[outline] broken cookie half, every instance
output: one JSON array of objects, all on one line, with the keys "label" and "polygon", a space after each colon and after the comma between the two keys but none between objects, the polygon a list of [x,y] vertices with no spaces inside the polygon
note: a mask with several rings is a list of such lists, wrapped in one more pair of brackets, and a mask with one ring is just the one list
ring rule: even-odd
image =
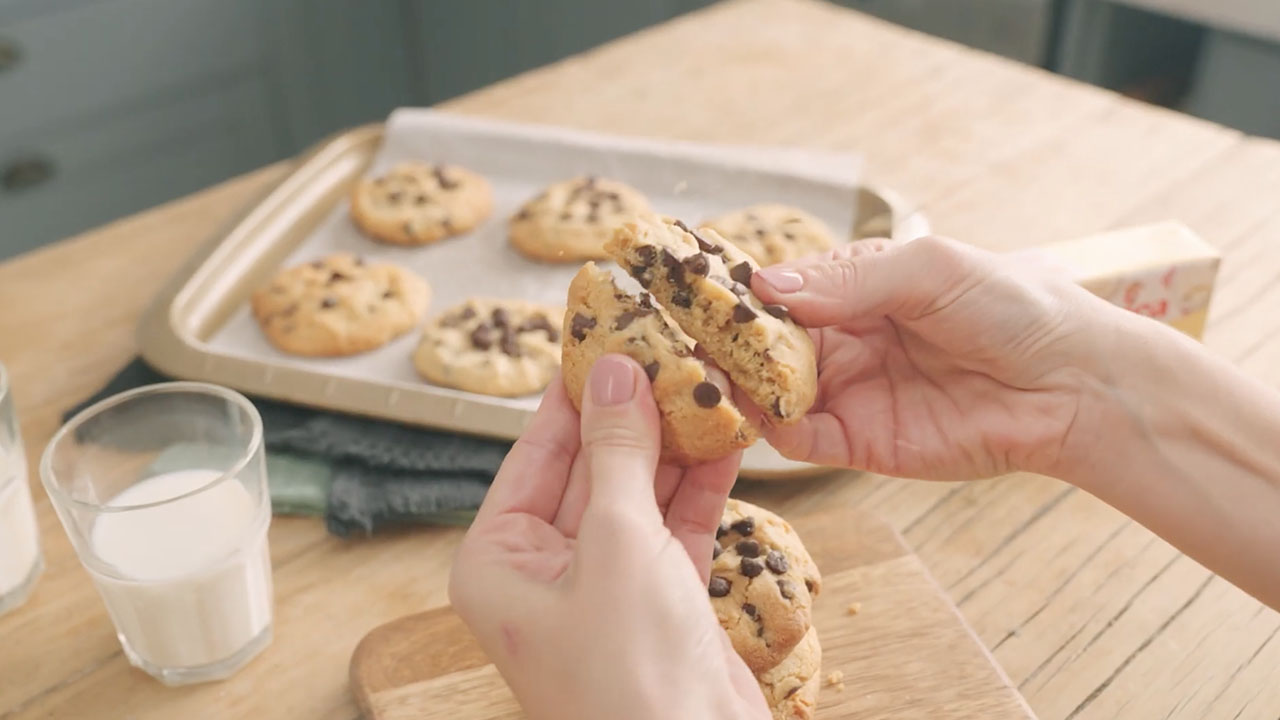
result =
[{"label": "broken cookie half", "polygon": [[604,250],[658,300],[676,322],[760,409],[765,420],[781,426],[803,418],[815,401],[817,384],[815,349],[807,331],[793,323],[785,306],[764,304],[750,289],[752,275],[760,268],[754,259],[709,228],[692,229],[678,221],[646,214],[619,226]]},{"label": "broken cookie half", "polygon": [[608,353],[624,354],[639,362],[650,379],[662,426],[662,461],[686,465],[715,460],[752,444],[757,435],[731,400],[727,381],[721,372],[699,359],[694,352],[694,341],[680,330],[647,293],[633,294],[619,287],[610,273],[588,262],[577,274],[570,285],[562,335],[563,379],[568,394],[579,411],[587,377],[596,360]]}]

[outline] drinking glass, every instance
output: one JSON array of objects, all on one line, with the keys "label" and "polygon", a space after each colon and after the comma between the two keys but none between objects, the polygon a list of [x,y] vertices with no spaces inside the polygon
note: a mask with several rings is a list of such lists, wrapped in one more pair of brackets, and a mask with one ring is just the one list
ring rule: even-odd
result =
[{"label": "drinking glass", "polygon": [[16,608],[27,599],[43,569],[38,530],[28,480],[27,467],[6,369],[0,364],[0,613]]},{"label": "drinking glass", "polygon": [[41,480],[78,555],[102,597],[129,662],[166,684],[177,685],[221,679],[235,672],[270,644],[273,618],[272,581],[267,535],[271,514],[260,417],[252,404],[236,392],[203,383],[176,382],[143,387],[108,398],[80,412],[56,433],[43,454],[40,468]]}]

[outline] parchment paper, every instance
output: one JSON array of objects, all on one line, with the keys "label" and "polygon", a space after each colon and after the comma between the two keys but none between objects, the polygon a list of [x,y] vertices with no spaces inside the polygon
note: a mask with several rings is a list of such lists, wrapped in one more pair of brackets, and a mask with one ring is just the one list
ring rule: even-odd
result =
[{"label": "parchment paper", "polygon": [[[473,296],[515,297],[563,306],[568,283],[581,265],[531,262],[508,247],[506,236],[507,219],[526,201],[552,182],[590,173],[627,182],[647,196],[655,210],[683,219],[691,225],[720,213],[761,202],[778,202],[798,206],[824,220],[840,238],[852,236],[860,162],[858,156],[763,148],[711,146],[599,135],[556,128],[503,123],[421,109],[399,109],[389,117],[384,142],[369,171],[377,175],[402,159],[461,164],[488,177],[494,189],[494,211],[488,220],[471,233],[419,248],[402,248],[376,243],[363,236],[350,221],[345,198],[288,259],[287,265],[302,263],[339,250],[409,267],[426,279],[434,291],[429,317]],[[282,354],[267,342],[245,305],[208,342],[218,352],[303,365],[329,374],[395,383],[423,383],[409,360],[419,336],[413,332],[369,353],[341,359],[305,359]],[[538,396],[510,400],[457,392],[482,403],[533,409]]]}]

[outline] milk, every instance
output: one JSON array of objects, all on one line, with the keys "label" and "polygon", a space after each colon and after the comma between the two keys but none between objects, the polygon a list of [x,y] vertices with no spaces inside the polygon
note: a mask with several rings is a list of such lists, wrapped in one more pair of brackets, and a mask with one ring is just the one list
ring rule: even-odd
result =
[{"label": "milk", "polygon": [[[89,539],[98,561],[108,564],[110,573],[91,566],[90,571],[128,653],[146,666],[172,669],[204,666],[231,658],[270,628],[272,616],[272,584],[264,513],[238,480],[228,479],[197,494],[153,507],[101,513],[94,522]],[[132,506],[163,501],[200,488],[220,476],[216,471],[188,470],[159,475],[135,484],[113,498],[106,507]]]},{"label": "milk", "polygon": [[0,609],[6,605],[4,598],[11,593],[16,593],[36,572],[40,556],[37,526],[28,483],[26,464],[21,451],[6,454],[0,449]]}]

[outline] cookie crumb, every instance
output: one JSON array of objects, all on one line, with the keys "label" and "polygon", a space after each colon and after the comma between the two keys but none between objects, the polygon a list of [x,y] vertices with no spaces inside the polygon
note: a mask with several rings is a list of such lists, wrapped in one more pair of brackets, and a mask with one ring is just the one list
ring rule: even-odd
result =
[{"label": "cookie crumb", "polygon": [[843,678],[844,676],[842,671],[836,670],[827,675],[826,681],[828,686],[838,687],[843,690]]},{"label": "cookie crumb", "polygon": [[860,612],[861,608],[861,602],[852,602],[847,608],[847,615],[856,615]]}]

